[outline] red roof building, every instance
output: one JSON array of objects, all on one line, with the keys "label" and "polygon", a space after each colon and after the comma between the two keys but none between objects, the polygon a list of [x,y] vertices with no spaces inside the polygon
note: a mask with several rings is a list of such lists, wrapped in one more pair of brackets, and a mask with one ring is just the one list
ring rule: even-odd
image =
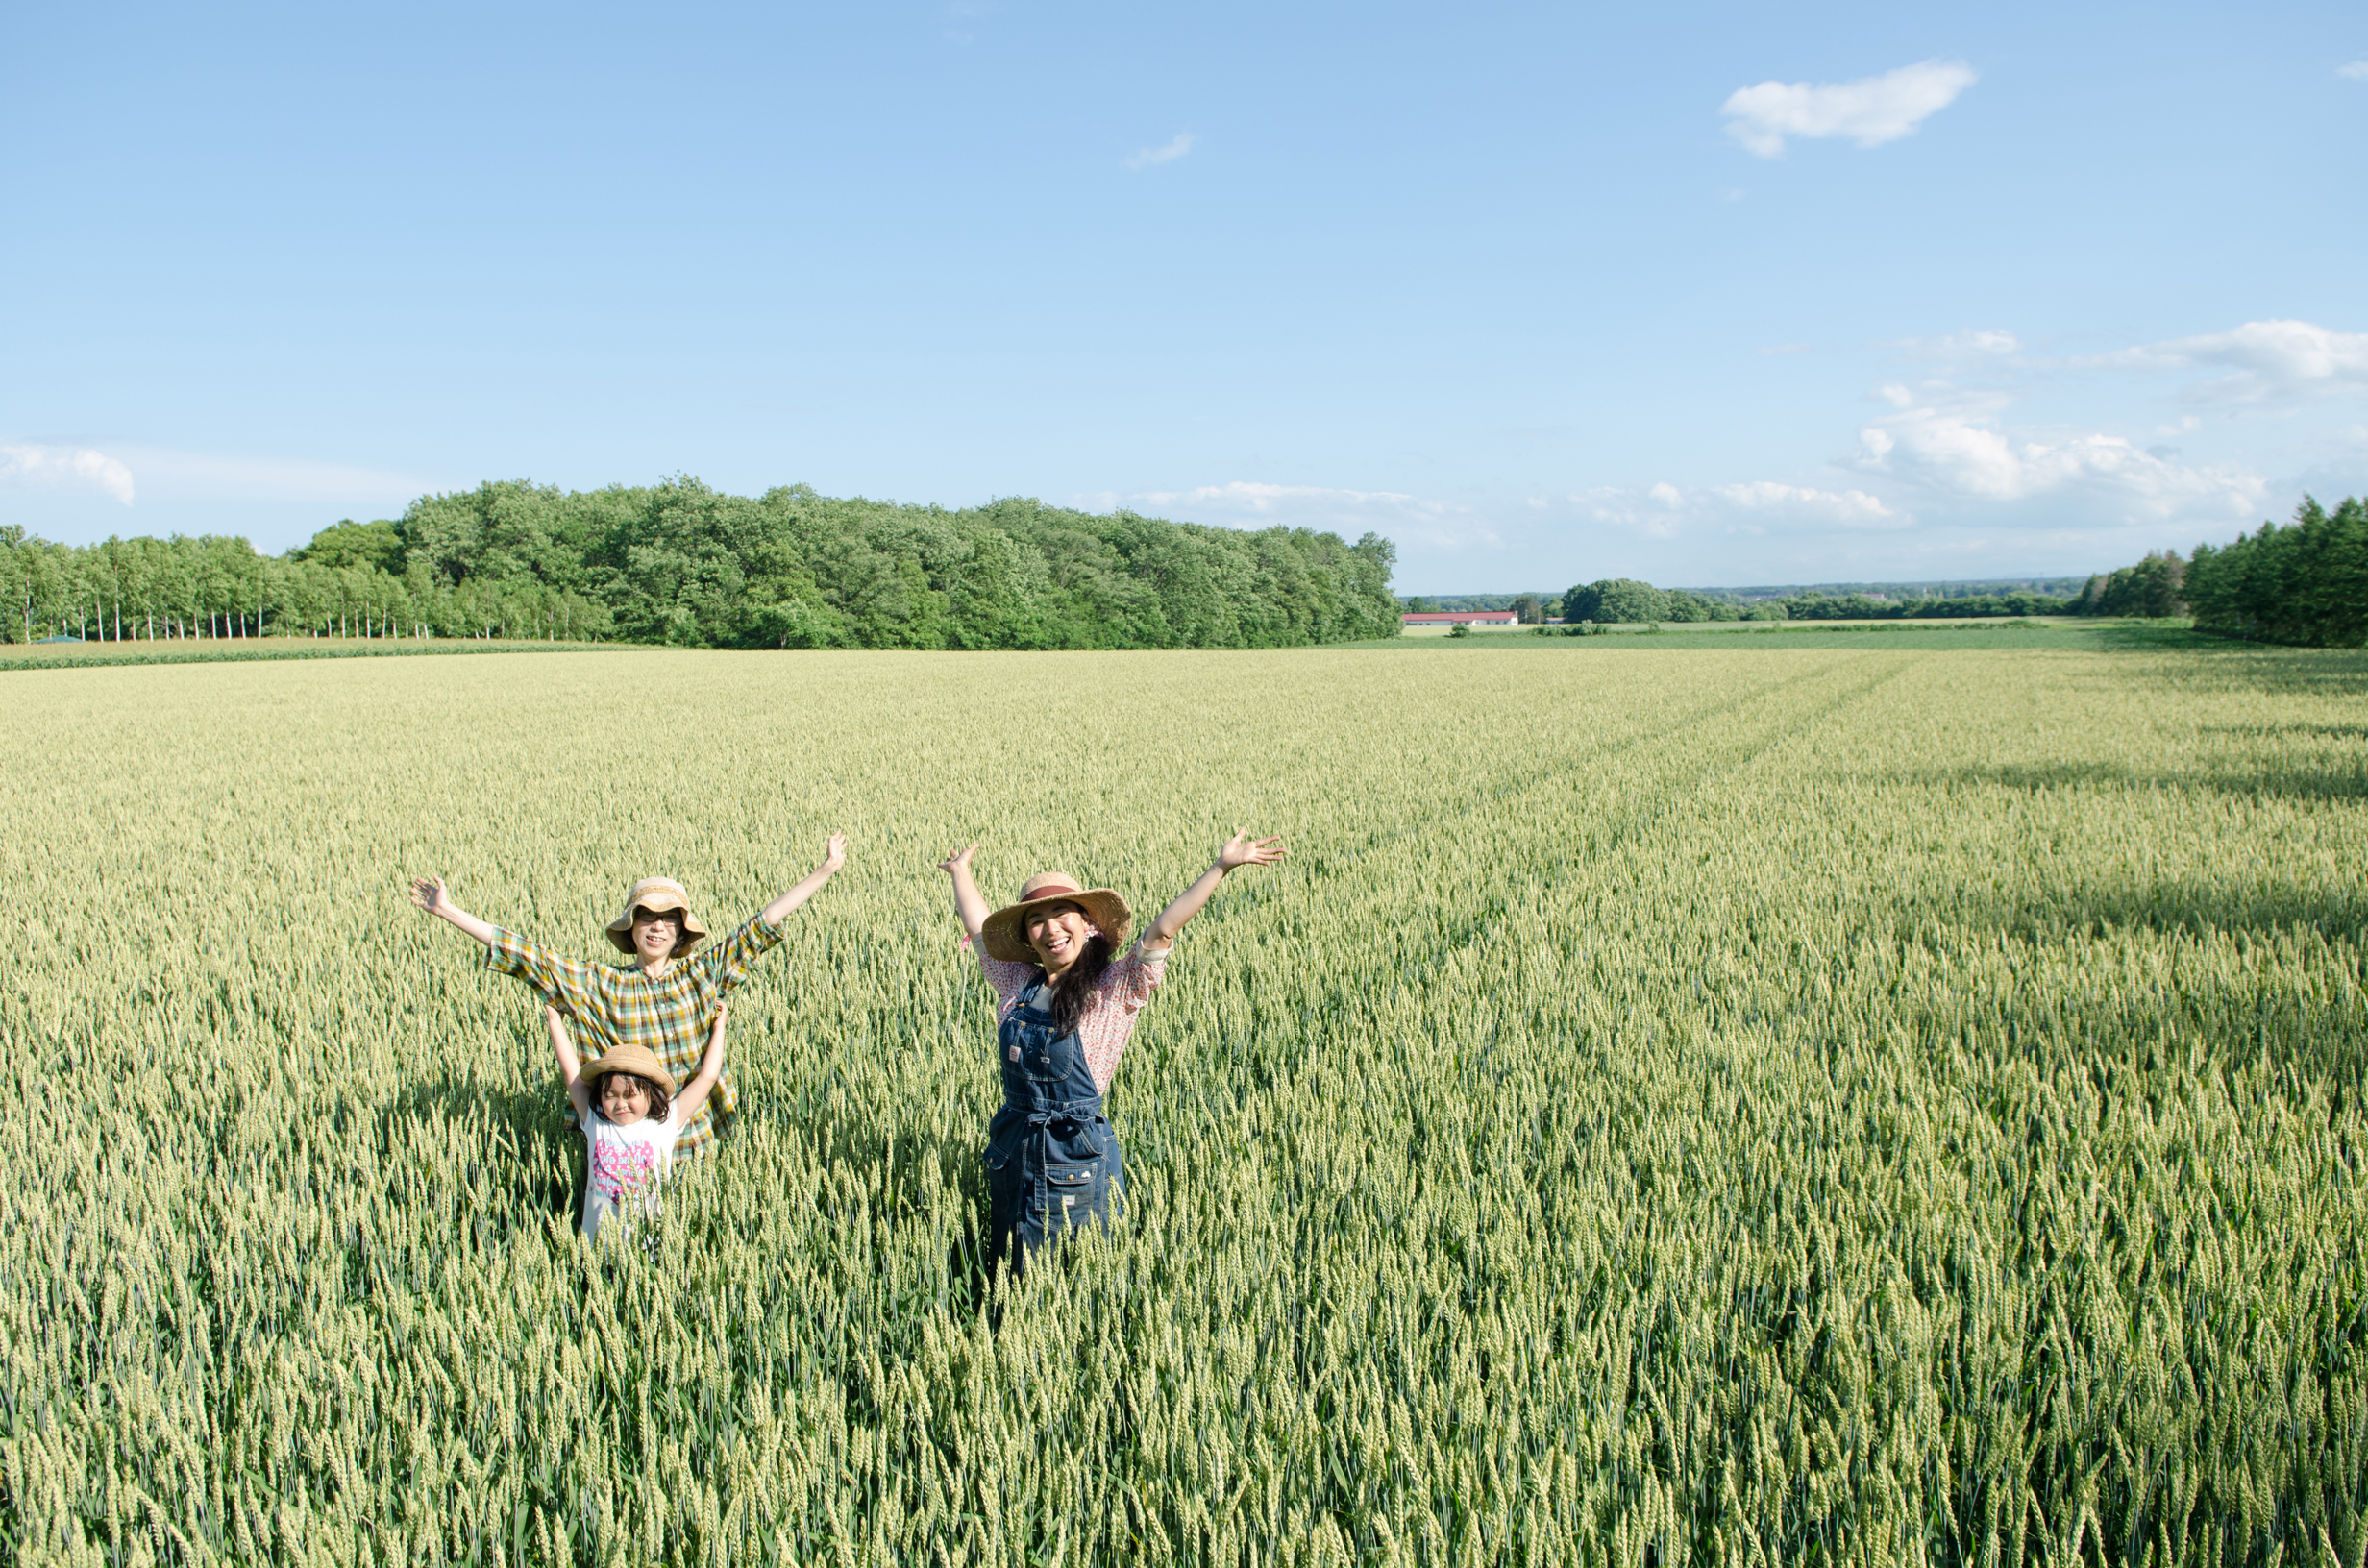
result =
[{"label": "red roof building", "polygon": [[1518,625],[1517,613],[1511,609],[1497,610],[1444,612],[1413,612],[1401,614],[1402,625]]}]

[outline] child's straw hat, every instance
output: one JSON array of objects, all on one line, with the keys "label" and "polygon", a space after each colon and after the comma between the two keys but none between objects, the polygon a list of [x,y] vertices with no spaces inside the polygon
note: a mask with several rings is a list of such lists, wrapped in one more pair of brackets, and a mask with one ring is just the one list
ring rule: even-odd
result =
[{"label": "child's straw hat", "polygon": [[1122,898],[1111,889],[1081,889],[1074,879],[1061,873],[1047,872],[1031,877],[1022,888],[1018,901],[989,915],[982,924],[981,941],[987,957],[1004,962],[1034,963],[1041,962],[1023,935],[1030,911],[1058,901],[1077,904],[1114,947],[1122,943],[1132,915]]},{"label": "child's straw hat", "polygon": [[653,1052],[638,1043],[621,1043],[599,1058],[581,1065],[579,1077],[598,1098],[600,1077],[622,1072],[640,1077],[660,1085],[671,1099],[678,1090],[674,1077]]},{"label": "child's straw hat", "polygon": [[687,952],[708,933],[689,908],[685,889],[672,878],[647,877],[635,883],[628,898],[623,912],[605,927],[613,945],[629,955],[636,951],[631,938],[632,917],[636,907],[655,913],[679,912],[683,934],[675,950],[677,956]]}]

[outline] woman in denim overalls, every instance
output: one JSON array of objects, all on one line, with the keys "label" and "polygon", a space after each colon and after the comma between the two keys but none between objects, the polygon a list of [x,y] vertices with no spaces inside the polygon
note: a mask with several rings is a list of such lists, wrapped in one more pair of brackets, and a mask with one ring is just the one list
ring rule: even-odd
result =
[{"label": "woman in denim overalls", "polygon": [[999,999],[998,1046],[1005,1101],[990,1123],[986,1155],[994,1256],[1010,1258],[1016,1273],[1031,1251],[1073,1226],[1107,1222],[1123,1192],[1122,1159],[1102,1104],[1139,1011],[1162,977],[1173,939],[1234,868],[1273,864],[1287,853],[1278,841],[1236,834],[1206,871],[1167,908],[1122,959],[1111,958],[1132,917],[1122,899],[1109,889],[1084,889],[1068,876],[1046,872],[1028,880],[1016,902],[991,914],[970,870],[976,844],[940,864],[953,880],[957,914]]}]

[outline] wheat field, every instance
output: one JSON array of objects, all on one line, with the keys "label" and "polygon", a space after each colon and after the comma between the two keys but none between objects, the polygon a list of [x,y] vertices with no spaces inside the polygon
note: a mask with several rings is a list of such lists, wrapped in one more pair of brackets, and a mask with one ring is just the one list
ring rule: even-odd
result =
[{"label": "wheat field", "polygon": [[[2368,1562],[2368,1131],[2361,1026],[2368,657],[2287,652],[1604,649],[1559,642],[1529,648],[1028,655],[615,653],[18,672],[1,677],[12,738],[0,826],[17,955],[0,991],[0,1534],[13,1562],[1083,1564],[2316,1563]],[[1115,885],[1147,916],[1239,826],[1288,836],[1288,864],[1234,876],[1182,940],[1109,1096],[1132,1188],[1124,1220],[1013,1284],[982,1275],[982,1130],[998,1100],[990,992],[962,950],[938,858],[974,838],[991,897],[1047,868]],[[530,992],[403,901],[407,876],[439,871],[476,913],[586,958],[633,877],[676,875],[720,931],[803,874],[842,826],[852,854],[734,1001],[738,1124],[636,1238],[587,1246],[571,1207],[580,1161]]]}]

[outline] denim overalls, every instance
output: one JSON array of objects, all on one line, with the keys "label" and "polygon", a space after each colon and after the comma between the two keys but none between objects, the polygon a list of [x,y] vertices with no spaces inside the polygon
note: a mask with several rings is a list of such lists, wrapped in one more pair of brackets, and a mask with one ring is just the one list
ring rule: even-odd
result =
[{"label": "denim overalls", "polygon": [[1002,1022],[998,1034],[1006,1101],[991,1122],[985,1158],[996,1252],[1010,1255],[1016,1268],[1049,1237],[1089,1220],[1107,1223],[1114,1195],[1122,1193],[1122,1158],[1076,1035],[1057,1035],[1050,1013],[1038,1005],[1046,985],[1039,975]]}]

